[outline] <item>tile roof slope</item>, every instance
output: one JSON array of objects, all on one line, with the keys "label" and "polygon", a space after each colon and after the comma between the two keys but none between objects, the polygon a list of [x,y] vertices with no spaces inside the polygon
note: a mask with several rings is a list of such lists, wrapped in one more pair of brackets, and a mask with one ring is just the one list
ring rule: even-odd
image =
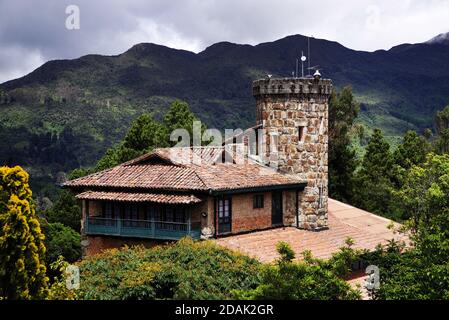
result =
[{"label": "tile roof slope", "polygon": [[[63,186],[72,187],[108,187],[171,190],[178,190],[183,191],[194,190],[199,191],[249,188],[259,186],[263,186],[297,184],[303,182],[293,177],[281,174],[272,169],[263,166],[249,159],[245,164],[217,163],[225,151],[224,147],[173,148],[157,149],[152,152],[112,168],[80,178],[66,182]],[[186,161],[186,157],[192,158],[197,155],[202,162],[199,164]]]},{"label": "tile roof slope", "polygon": [[207,190],[207,187],[192,169],[177,165],[157,164],[147,164],[125,165],[122,164],[113,168],[80,178],[66,182],[63,186],[72,187],[105,187],[128,188],[151,189],[176,190]]},{"label": "tile roof slope", "polygon": [[296,184],[304,182],[290,176],[280,174],[273,169],[249,162],[244,164],[237,165],[228,163],[220,163],[213,165],[209,165],[197,166],[193,168],[200,178],[213,190],[220,190],[246,188],[261,186],[282,185]]},{"label": "tile roof slope", "polygon": [[77,199],[92,200],[104,200],[134,202],[142,202],[147,201],[159,203],[180,204],[187,204],[198,203],[203,201],[197,197],[193,195],[182,195],[159,193],[144,193],[116,192],[94,191],[87,191],[77,195],[76,196]]},{"label": "tile roof slope", "polygon": [[411,245],[407,234],[397,233],[390,229],[389,225],[394,224],[397,229],[400,225],[390,220],[343,203],[330,198],[328,200],[329,229],[317,232],[312,232],[292,227],[279,228],[220,238],[214,241],[221,245],[234,250],[238,250],[258,259],[263,262],[271,262],[280,257],[275,247],[279,241],[284,241],[290,244],[296,255],[296,259],[302,260],[302,253],[306,250],[310,250],[314,257],[325,259],[330,258],[333,253],[338,252],[340,248],[345,246],[345,241],[348,237],[353,239],[355,242],[354,248],[370,250],[374,250],[378,244],[386,244],[389,240],[404,241],[407,246]]}]

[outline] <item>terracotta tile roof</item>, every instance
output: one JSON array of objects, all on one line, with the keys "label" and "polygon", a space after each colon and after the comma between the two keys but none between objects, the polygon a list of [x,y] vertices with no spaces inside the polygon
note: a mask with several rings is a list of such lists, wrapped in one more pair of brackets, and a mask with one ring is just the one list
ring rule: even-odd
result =
[{"label": "terracotta tile roof", "polygon": [[115,192],[93,191],[86,191],[76,196],[77,199],[92,200],[108,200],[115,201],[138,202],[150,202],[172,204],[187,204],[198,203],[203,201],[197,197],[193,195],[181,195],[158,193],[139,193]]},{"label": "terracotta tile roof", "polygon": [[193,170],[182,166],[163,164],[143,164],[127,165],[123,164],[97,173],[66,182],[63,186],[72,187],[106,187],[140,189],[186,190],[207,190],[207,187]]},{"label": "terracotta tile roof", "polygon": [[[250,160],[242,164],[236,164],[231,162],[221,163],[221,158],[225,151],[224,147],[205,147],[192,149],[184,148],[158,149],[150,153],[112,168],[80,178],[66,182],[63,186],[72,187],[107,187],[114,188],[194,191],[224,190],[285,185],[296,185],[303,182],[293,177],[284,175]],[[200,163],[187,161],[185,158],[199,156]],[[219,158],[220,163],[216,163]]]},{"label": "terracotta tile roof", "polygon": [[130,165],[148,163],[152,160],[162,160],[169,164],[180,165],[187,165],[193,163],[195,159],[203,164],[213,164],[220,160],[225,148],[218,146],[204,146],[202,147],[187,147],[165,148],[154,149],[154,151],[124,163],[124,165]]},{"label": "terracotta tile roof", "polygon": [[[380,243],[385,245],[389,240],[404,241],[409,246],[409,239],[406,235],[394,232],[388,227],[393,221],[373,214],[329,198],[328,201],[328,219],[329,229],[316,232],[312,232],[291,227],[279,228],[239,235],[230,236],[215,240],[219,244],[232,249],[237,250],[256,258],[264,262],[270,262],[280,257],[275,247],[279,241],[284,241],[290,244],[295,253],[298,260],[302,258],[301,253],[306,250],[310,250],[314,257],[325,259],[330,258],[332,254],[339,251],[340,247],[345,246],[345,241],[348,237],[352,238],[355,242],[354,248],[372,250]],[[397,228],[400,224],[394,223]]]},{"label": "terracotta tile roof", "polygon": [[280,185],[294,185],[303,182],[289,176],[283,175],[270,168],[262,166],[258,164],[249,162],[244,164],[221,163],[214,165],[208,165],[192,167],[201,179],[206,182],[209,188],[213,190],[223,190],[247,188]]}]

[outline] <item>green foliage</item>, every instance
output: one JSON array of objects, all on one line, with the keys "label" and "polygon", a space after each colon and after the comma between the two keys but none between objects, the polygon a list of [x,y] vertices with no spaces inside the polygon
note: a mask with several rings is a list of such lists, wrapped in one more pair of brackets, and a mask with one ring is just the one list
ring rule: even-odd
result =
[{"label": "green foliage", "polygon": [[364,209],[385,216],[389,217],[392,200],[392,186],[391,182],[392,170],[392,156],[390,152],[390,146],[383,136],[381,130],[375,129],[367,145],[365,154],[362,161],[361,166],[356,176],[357,193],[354,197],[354,203]]},{"label": "green foliage", "polygon": [[[393,154],[392,182],[395,188],[400,188],[403,182],[404,177],[412,166],[423,163],[425,161],[427,153],[432,149],[427,139],[423,136],[418,135],[415,131],[407,131],[404,136],[401,144],[396,149]],[[407,213],[405,212],[400,213],[401,219],[407,219]]]},{"label": "green foliage", "polygon": [[46,297],[48,280],[44,263],[45,248],[44,243],[44,236],[41,231],[40,224],[32,202],[32,194],[28,182],[29,176],[21,167],[17,166],[12,168],[6,167],[0,167],[0,279],[0,296],[9,299],[41,299]]},{"label": "green foliage", "polygon": [[[165,134],[169,137],[172,132],[177,129],[186,129],[190,136],[190,145],[194,144],[193,143],[193,121],[200,121],[192,112],[191,114],[188,104],[181,101],[177,100],[171,105],[170,109],[164,117],[163,122],[163,126],[165,130]],[[169,145],[173,146],[179,142],[177,141],[169,141]],[[204,132],[205,128],[204,124],[203,124],[200,132]],[[187,142],[183,142],[187,145],[184,146],[188,146]]]},{"label": "green foliage", "polygon": [[402,243],[392,241],[386,246],[379,246],[376,251],[370,253],[365,256],[366,261],[370,264],[378,266],[380,274],[380,288],[374,291],[373,298],[379,300],[400,300],[449,299],[449,269],[447,262],[443,263],[432,263],[426,260],[432,256],[423,255],[420,251],[418,247],[405,250]]},{"label": "green foliage", "polygon": [[108,250],[99,255],[87,258],[79,264],[81,272],[81,287],[78,296],[83,299],[223,299],[230,298],[230,292],[234,289],[248,289],[253,288],[257,285],[260,265],[256,260],[220,247],[209,241],[198,242],[185,238],[174,244],[147,249],[140,247]]},{"label": "green foliage", "polygon": [[442,111],[438,111],[435,118],[435,125],[437,132],[437,137],[434,142],[434,148],[437,153],[449,153],[449,106],[446,106]]},{"label": "green foliage", "polygon": [[[93,171],[96,172],[112,167],[137,157],[156,148],[162,147],[166,147],[176,144],[170,140],[170,135],[173,130],[178,129],[186,129],[189,133],[192,140],[192,134],[193,122],[198,120],[190,110],[187,103],[176,100],[171,106],[164,118],[162,123],[156,121],[151,114],[144,114],[135,120],[123,140],[115,147],[108,149],[106,153],[97,163]],[[205,127],[201,128],[204,132]]]},{"label": "green foliage", "polygon": [[46,223],[45,221],[42,223],[45,236],[46,258],[47,265],[57,261],[61,255],[67,262],[72,263],[79,260],[81,257],[81,236],[71,228],[59,223]]},{"label": "green foliage", "polygon": [[71,180],[77,179],[78,178],[83,177],[91,173],[93,173],[93,170],[88,168],[79,168],[72,170],[68,175],[68,179]]},{"label": "green foliage", "polygon": [[54,274],[58,275],[52,278],[51,284],[49,288],[49,293],[47,299],[50,300],[77,300],[77,294],[74,289],[68,289],[66,284],[66,280],[69,275],[66,272],[67,268],[69,264],[64,260],[62,256],[60,256],[54,262],[50,264],[50,268]]},{"label": "green foliage", "polygon": [[369,263],[379,266],[381,283],[380,288],[375,294],[375,299],[449,299],[449,267],[447,263],[449,255],[449,154],[439,155],[431,153],[427,156],[425,163],[413,166],[407,171],[400,189],[395,193],[396,201],[401,206],[403,211],[408,213],[407,229],[414,246],[405,250],[403,244],[392,242],[386,247],[379,247],[375,252],[365,255]]},{"label": "green foliage", "polygon": [[282,241],[277,244],[277,250],[279,253],[281,257],[281,261],[286,263],[289,262],[293,261],[295,257],[295,253],[294,252],[291,248],[288,243]]},{"label": "green foliage", "polygon": [[7,92],[5,91],[1,88],[0,89],[0,105],[5,105],[11,102],[11,99]]},{"label": "green foliage", "polygon": [[113,167],[137,157],[143,154],[145,150],[137,150],[125,147],[123,144],[119,144],[118,146],[113,148],[109,148],[103,157],[99,160],[94,168],[91,172],[96,172],[104,170]]},{"label": "green foliage", "polygon": [[355,100],[350,87],[345,87],[339,94],[333,93],[329,103],[329,193],[331,197],[343,201],[348,202],[352,199],[354,190],[354,175],[357,165],[356,151],[351,147],[351,132],[355,127],[354,122],[357,117],[359,110],[359,106]]},{"label": "green foliage", "polygon": [[76,199],[72,193],[68,190],[60,190],[59,196],[57,200],[52,207],[44,211],[44,214],[49,223],[60,223],[71,228],[79,233],[81,226],[81,209]]},{"label": "green foliage", "polygon": [[[151,114],[144,114],[135,120],[124,138],[123,147],[139,151],[150,151],[155,148],[168,146],[167,141],[167,134],[164,130],[164,126],[155,120]],[[166,117],[177,109],[178,102],[174,102],[167,113]],[[188,118],[193,116],[189,109],[187,104],[183,103],[186,109],[183,115]],[[192,127],[192,120],[191,120],[183,125]]]},{"label": "green foliage", "polygon": [[285,243],[279,243],[277,247],[281,256],[276,265],[264,265],[261,275],[261,282],[257,288],[250,290],[238,290],[234,291],[234,297],[238,299],[253,299],[298,300],[325,300],[336,299],[340,300],[351,299],[358,299],[360,296],[359,292],[351,288],[349,284],[337,276],[325,261],[317,259],[312,259],[309,255],[304,262],[293,262],[292,249]]},{"label": "green foliage", "polygon": [[395,164],[398,165],[404,169],[408,169],[414,165],[420,164],[424,162],[427,154],[430,150],[430,146],[426,138],[425,138],[414,131],[407,131],[403,137],[403,141],[396,149],[393,154],[393,159]]},{"label": "green foliage", "polygon": [[396,194],[398,200],[403,207],[404,211],[409,213],[411,227],[413,232],[419,235],[424,231],[428,232],[430,230],[435,235],[445,231],[446,226],[445,219],[447,215],[446,212],[449,208],[449,154],[437,155],[430,152],[425,163],[421,165],[414,166],[409,170],[402,187]]}]

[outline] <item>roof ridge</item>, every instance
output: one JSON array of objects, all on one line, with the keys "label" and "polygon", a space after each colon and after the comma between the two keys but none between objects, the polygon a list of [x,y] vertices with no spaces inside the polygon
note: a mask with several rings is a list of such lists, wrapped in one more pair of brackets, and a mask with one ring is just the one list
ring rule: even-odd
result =
[{"label": "roof ridge", "polygon": [[190,168],[198,178],[203,184],[205,188],[210,189],[212,188],[204,181],[204,180],[196,171],[196,170],[190,167]]}]

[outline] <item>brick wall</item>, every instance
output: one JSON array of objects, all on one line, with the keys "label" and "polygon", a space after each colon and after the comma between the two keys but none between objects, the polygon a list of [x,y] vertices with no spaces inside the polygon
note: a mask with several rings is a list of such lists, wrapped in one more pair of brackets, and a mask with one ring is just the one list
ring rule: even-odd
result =
[{"label": "brick wall", "polygon": [[249,194],[233,195],[232,198],[232,232],[234,233],[268,228],[271,227],[271,192],[263,193],[264,197],[264,208],[253,209],[253,198],[255,194],[251,193]]}]

